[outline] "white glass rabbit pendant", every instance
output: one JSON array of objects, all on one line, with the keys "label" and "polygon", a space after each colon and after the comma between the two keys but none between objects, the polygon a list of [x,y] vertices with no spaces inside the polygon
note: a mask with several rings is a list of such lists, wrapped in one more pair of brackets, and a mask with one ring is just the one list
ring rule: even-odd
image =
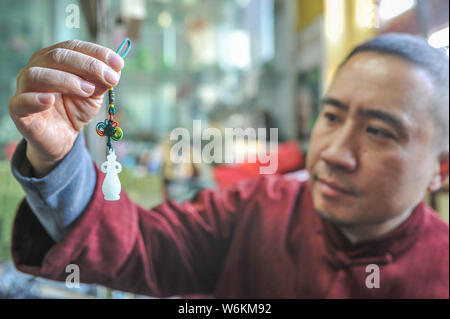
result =
[{"label": "white glass rabbit pendant", "polygon": [[121,164],[116,161],[116,156],[114,150],[110,148],[108,157],[106,162],[102,163],[101,168],[102,172],[106,174],[102,187],[102,190],[104,195],[104,199],[110,201],[120,200],[121,184],[119,178],[117,174],[121,172],[122,168]]}]

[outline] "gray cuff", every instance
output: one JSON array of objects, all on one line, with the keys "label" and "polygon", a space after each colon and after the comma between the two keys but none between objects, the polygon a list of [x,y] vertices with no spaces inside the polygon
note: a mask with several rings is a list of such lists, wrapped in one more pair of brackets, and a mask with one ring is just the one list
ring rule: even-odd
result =
[{"label": "gray cuff", "polygon": [[71,223],[84,211],[92,196],[95,188],[96,180],[96,176],[94,164],[86,148],[85,144],[83,131],[81,131],[76,140],[71,150],[58,165],[48,174],[42,178],[28,177],[22,175],[21,168],[32,167],[26,156],[26,140],[24,139],[19,143],[13,155],[11,163],[12,173],[22,187],[26,195],[26,199],[30,207],[49,234],[55,241],[59,241],[64,235]]}]

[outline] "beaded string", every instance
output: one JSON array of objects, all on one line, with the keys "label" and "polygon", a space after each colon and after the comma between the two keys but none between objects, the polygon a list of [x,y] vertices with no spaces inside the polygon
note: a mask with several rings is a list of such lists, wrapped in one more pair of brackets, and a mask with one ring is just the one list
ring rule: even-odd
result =
[{"label": "beaded string", "polygon": [[[123,138],[123,133],[122,129],[118,126],[118,122],[114,121],[114,116],[116,113],[115,100],[115,96],[114,87],[110,87],[108,91],[108,101],[109,107],[108,109],[109,119],[106,119],[102,122],[98,122],[96,126],[96,131],[99,136],[107,136],[108,138],[107,145],[110,151],[114,149],[113,148],[111,140],[118,141]],[[131,40],[128,38],[126,38],[119,47],[116,52],[119,56],[125,44],[128,44],[124,52],[120,56],[124,59],[128,53],[131,47]]]}]

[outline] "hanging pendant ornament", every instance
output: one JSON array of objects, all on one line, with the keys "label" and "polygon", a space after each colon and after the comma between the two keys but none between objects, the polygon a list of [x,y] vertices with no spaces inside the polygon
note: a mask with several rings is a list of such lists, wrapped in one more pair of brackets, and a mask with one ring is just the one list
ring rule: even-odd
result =
[{"label": "hanging pendant ornament", "polygon": [[121,184],[117,174],[121,172],[122,168],[121,164],[116,161],[116,156],[114,150],[110,149],[107,157],[107,161],[102,164],[101,167],[102,172],[106,174],[102,187],[102,190],[104,195],[104,199],[110,201],[114,201],[120,199]]},{"label": "hanging pendant ornament", "polygon": [[[117,174],[121,172],[122,167],[120,163],[116,161],[116,157],[114,149],[112,145],[112,141],[120,141],[123,137],[123,133],[122,128],[118,127],[118,123],[113,118],[116,113],[114,88],[112,86],[108,91],[108,101],[109,107],[108,109],[109,119],[106,119],[102,122],[97,123],[96,127],[96,131],[99,136],[106,136],[107,138],[108,153],[106,162],[102,163],[101,168],[102,172],[106,174],[102,187],[105,200],[112,201],[119,200],[120,198],[121,185]],[[116,51],[119,55],[126,43],[128,45],[121,57],[125,58],[131,47],[131,40],[127,37]]]}]

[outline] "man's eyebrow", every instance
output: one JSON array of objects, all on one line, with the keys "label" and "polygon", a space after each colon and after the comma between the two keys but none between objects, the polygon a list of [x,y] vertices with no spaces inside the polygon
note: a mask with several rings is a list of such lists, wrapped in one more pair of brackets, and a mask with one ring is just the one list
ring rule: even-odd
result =
[{"label": "man's eyebrow", "polygon": [[[361,109],[357,112],[359,116],[371,118],[375,118],[387,123],[395,128],[400,133],[405,135],[407,131],[405,126],[403,122],[399,118],[394,115],[390,113],[379,110],[367,109]],[[324,97],[321,101],[322,105],[330,105],[346,111],[349,109],[348,105],[342,102],[337,99],[330,97]]]},{"label": "man's eyebrow", "polygon": [[325,104],[334,106],[344,110],[348,110],[349,106],[344,103],[334,98],[330,97],[325,97],[321,100],[321,104],[324,105],[326,105]]},{"label": "man's eyebrow", "polygon": [[358,115],[360,116],[379,119],[380,120],[389,124],[392,126],[401,133],[404,134],[406,133],[406,128],[402,121],[394,115],[387,112],[382,111],[378,110],[366,109],[361,109],[358,111]]}]

